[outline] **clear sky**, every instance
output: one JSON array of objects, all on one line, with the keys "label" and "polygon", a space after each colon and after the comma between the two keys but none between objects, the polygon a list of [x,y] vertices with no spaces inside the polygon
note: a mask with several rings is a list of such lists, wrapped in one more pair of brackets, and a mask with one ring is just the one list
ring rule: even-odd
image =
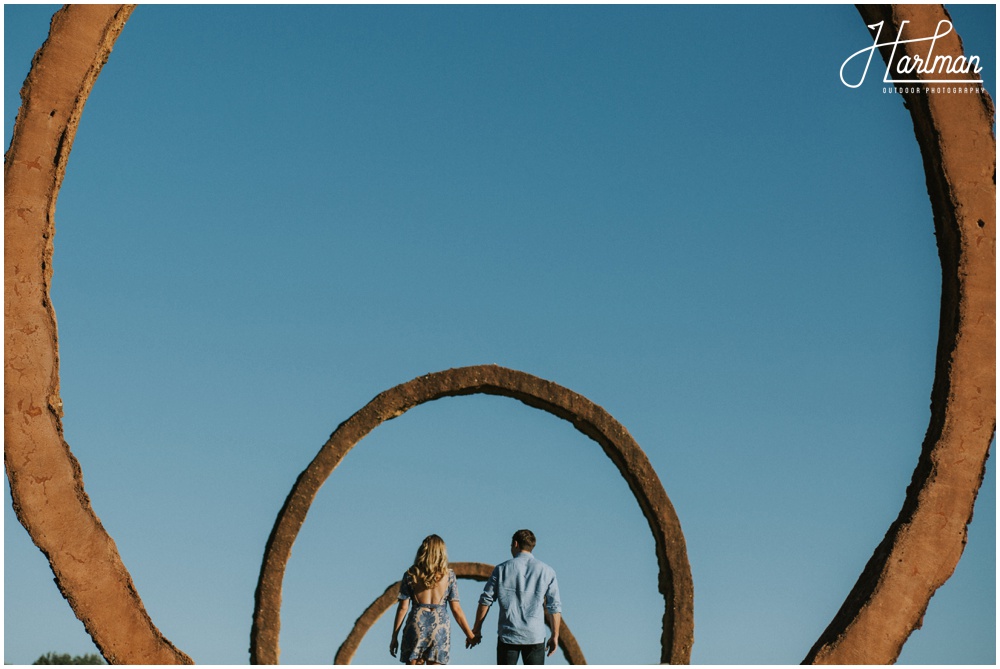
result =
[{"label": "clear sky", "polygon": [[[150,615],[166,637],[200,663],[247,663],[253,596],[265,542],[290,486],[337,426],[381,391],[425,373],[492,362],[553,380],[600,404],[624,425],[647,453],[678,513],[687,543],[695,590],[695,664],[798,664],[830,621],[901,507],[928,422],[939,312],[940,268],[920,157],[907,110],[874,73],[856,90],[840,83],[839,65],[871,39],[854,7],[498,6],[138,6],[86,104],[57,208],[53,295],[59,326],[65,432],[97,514],[115,540]],[[527,526],[539,536],[536,555],[558,570],[566,620],[590,663],[657,663],[662,610],[652,536],[626,484],[596,444],[559,419],[506,398],[471,396],[426,404],[380,427],[358,445],[322,488],[295,545],[284,583],[281,641],[283,663],[328,664],[364,608],[406,569],[425,534],[441,534],[454,561],[504,560],[512,531]],[[996,471],[991,456],[963,558],[902,651],[902,663],[994,663],[996,659]],[[29,664],[44,652],[94,653],[94,646],[53,583],[49,567],[14,516],[4,487],[4,662]],[[53,7],[4,5],[5,147],[32,55],[44,40]],[[996,97],[996,8],[984,4],[951,9],[968,54],[980,55],[989,92]],[[391,616],[385,616],[363,641],[355,662],[388,664]],[[490,640],[474,651],[455,650],[456,664],[491,663]],[[474,611],[480,584],[458,584],[466,611]]]}]

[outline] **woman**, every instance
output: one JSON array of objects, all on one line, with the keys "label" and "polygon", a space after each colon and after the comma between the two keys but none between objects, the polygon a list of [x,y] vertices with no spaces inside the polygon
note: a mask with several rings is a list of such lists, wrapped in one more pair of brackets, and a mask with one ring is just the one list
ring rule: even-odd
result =
[{"label": "woman", "polygon": [[449,660],[451,620],[448,611],[449,607],[468,640],[474,640],[472,631],[460,606],[455,573],[448,566],[445,542],[438,535],[431,535],[425,538],[417,552],[413,565],[406,571],[400,584],[399,601],[395,617],[390,652],[394,658],[399,647],[398,634],[412,599],[413,607],[406,621],[403,633],[400,661],[409,664],[447,664]]}]

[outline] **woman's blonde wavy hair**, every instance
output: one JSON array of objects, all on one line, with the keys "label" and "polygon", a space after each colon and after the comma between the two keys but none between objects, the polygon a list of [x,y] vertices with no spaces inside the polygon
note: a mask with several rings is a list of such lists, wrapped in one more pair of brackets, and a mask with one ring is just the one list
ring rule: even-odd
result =
[{"label": "woman's blonde wavy hair", "polygon": [[448,573],[448,562],[446,546],[442,538],[433,533],[424,539],[416,554],[413,565],[406,572],[415,584],[419,584],[426,588],[431,588],[444,576]]}]

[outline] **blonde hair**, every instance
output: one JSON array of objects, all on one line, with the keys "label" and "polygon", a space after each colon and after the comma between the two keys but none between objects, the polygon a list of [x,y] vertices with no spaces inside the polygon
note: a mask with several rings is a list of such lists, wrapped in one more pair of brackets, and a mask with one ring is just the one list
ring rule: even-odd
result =
[{"label": "blonde hair", "polygon": [[416,554],[413,565],[406,572],[410,577],[413,584],[419,584],[426,588],[431,588],[449,571],[446,546],[443,540],[437,534],[432,534],[424,539]]}]

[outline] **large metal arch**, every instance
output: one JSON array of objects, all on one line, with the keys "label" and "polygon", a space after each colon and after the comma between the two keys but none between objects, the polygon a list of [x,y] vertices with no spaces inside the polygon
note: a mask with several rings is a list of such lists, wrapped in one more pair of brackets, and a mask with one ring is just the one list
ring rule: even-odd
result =
[{"label": "large metal arch", "polygon": [[[345,640],[338,649],[333,662],[336,666],[350,664],[362,640],[378,619],[396,603],[401,581],[396,581],[387,588],[360,616]],[[584,656],[564,617],[560,629],[559,647],[568,663],[574,665],[586,664]],[[488,580],[495,565],[475,562],[451,562],[450,566],[458,577],[482,582]]]},{"label": "large metal arch", "polygon": [[5,291],[4,351],[5,463],[15,513],[51,566],[58,587],[108,663],[145,664],[191,663],[191,659],[167,640],[150,619],[115,544],[99,520],[84,489],[81,468],[63,437],[56,318],[49,296],[55,205],[84,104],[134,5],[67,5],[53,15],[48,38],[36,54],[21,92],[22,101],[4,165],[4,269]]},{"label": "large metal arch", "polygon": [[381,393],[344,422],[340,424],[294,484],[276,520],[265,549],[255,600],[255,607],[251,635],[251,664],[278,664],[279,657],[280,612],[283,577],[291,549],[319,489],[350,450],[377,426],[419,405],[445,397],[478,394],[507,396],[571,422],[578,430],[598,443],[625,478],[653,533],[659,570],[658,587],[665,600],[661,641],[661,662],[689,664],[693,635],[693,587],[684,538],[674,508],[648,458],[626,429],[601,407],[569,389],[527,373],[494,365],[482,365],[451,369],[418,377]]},{"label": "large metal arch", "polygon": [[[80,467],[62,436],[55,312],[49,300],[55,203],[82,110],[93,84],[134,5],[67,5],[54,15],[48,39],[36,55],[22,91],[22,104],[5,161],[5,348],[5,466],[18,519],[48,559],[58,587],[107,660],[116,663],[185,663],[191,660],[166,640],[149,619],[113,542],[94,513],[84,489]],[[806,658],[806,662],[892,662],[921,617],[934,591],[949,577],[960,557],[995,427],[995,241],[995,143],[992,101],[985,92],[979,95],[932,96],[904,93],[923,156],[942,265],[941,321],[929,429],[902,509],[836,617]],[[948,13],[939,5],[858,7],[867,25],[884,18],[895,31],[904,19],[924,34]],[[958,34],[937,41],[936,54],[957,56],[963,53]],[[919,587],[910,589],[899,565],[923,569]]]},{"label": "large metal arch", "polygon": [[[910,633],[919,628],[932,595],[952,574],[962,554],[996,424],[996,140],[993,132],[994,106],[987,92],[927,93],[905,87],[901,93],[910,112],[923,161],[942,270],[941,310],[934,382],[931,393],[931,418],[902,508],[834,618],[807,655],[805,663],[886,664],[895,662]],[[951,19],[943,5],[858,5],[866,26],[885,21],[882,42],[896,39],[905,20],[907,35],[935,35],[939,21]],[[955,30],[934,42],[934,55],[963,56],[964,48]],[[898,55],[928,57],[923,42],[900,43]],[[888,65],[894,51],[890,45],[879,48]]]}]

